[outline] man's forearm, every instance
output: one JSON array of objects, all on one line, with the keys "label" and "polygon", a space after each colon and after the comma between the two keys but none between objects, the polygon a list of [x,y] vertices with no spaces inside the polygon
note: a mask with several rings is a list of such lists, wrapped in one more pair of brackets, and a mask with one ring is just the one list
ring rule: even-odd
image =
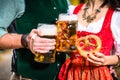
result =
[{"label": "man's forearm", "polygon": [[4,36],[0,37],[0,49],[9,49],[18,48],[22,48],[23,47],[21,43],[21,36],[23,36],[19,34],[15,34],[11,33],[12,34],[5,34]]}]

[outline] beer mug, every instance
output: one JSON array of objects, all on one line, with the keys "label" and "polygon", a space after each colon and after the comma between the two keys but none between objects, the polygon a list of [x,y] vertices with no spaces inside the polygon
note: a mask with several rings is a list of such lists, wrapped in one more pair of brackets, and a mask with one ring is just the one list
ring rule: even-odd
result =
[{"label": "beer mug", "polygon": [[59,52],[72,52],[76,50],[75,44],[76,38],[76,30],[78,22],[78,16],[74,14],[66,14],[62,13],[64,14],[60,14],[57,23],[56,21],[57,29],[57,39],[56,50]]},{"label": "beer mug", "polygon": [[[53,39],[56,39],[57,31],[56,25],[52,24],[38,24],[38,28],[36,28],[42,32],[40,33],[44,36],[39,36],[41,37]],[[55,58],[56,50],[49,50],[49,52],[45,53],[36,53],[34,59],[36,62],[45,63],[54,63],[55,62]]]}]

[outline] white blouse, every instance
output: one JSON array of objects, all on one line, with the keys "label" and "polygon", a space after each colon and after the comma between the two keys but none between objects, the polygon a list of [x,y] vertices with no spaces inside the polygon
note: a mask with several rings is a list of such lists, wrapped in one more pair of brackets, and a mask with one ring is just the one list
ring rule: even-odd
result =
[{"label": "white blouse", "polygon": [[[116,51],[115,53],[118,54],[120,54],[120,12],[117,11],[116,10],[113,14],[111,22],[111,27],[110,25],[112,33],[114,38],[114,43]],[[78,24],[78,29],[76,30],[81,31],[85,31],[90,32],[97,33],[101,30],[105,16],[103,17],[96,22],[91,23],[86,27],[82,25],[79,23]],[[70,14],[72,14],[75,7],[76,6],[69,6],[69,10],[68,10]],[[96,27],[97,25],[97,29]]]}]

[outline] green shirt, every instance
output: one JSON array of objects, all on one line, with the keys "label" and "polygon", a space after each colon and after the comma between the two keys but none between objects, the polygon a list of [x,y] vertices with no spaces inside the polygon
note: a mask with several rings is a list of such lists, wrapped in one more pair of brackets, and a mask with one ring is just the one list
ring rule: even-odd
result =
[{"label": "green shirt", "polygon": [[[55,23],[57,19],[59,14],[62,13],[67,13],[68,7],[67,1],[65,0],[25,0],[25,4],[23,0],[8,0],[8,2],[4,2],[7,0],[3,0],[4,4],[4,5],[7,4],[7,7],[5,6],[5,9],[1,10],[5,13],[4,15],[4,19],[0,21],[4,22],[4,23],[0,29],[0,30],[4,32],[0,32],[1,36],[6,33],[5,32],[5,31],[8,26],[11,22],[13,20],[16,18],[17,18],[16,20],[17,24],[16,29],[17,33],[23,34],[28,33],[33,29],[37,27],[38,23]],[[34,61],[34,56],[31,52],[30,50],[26,49],[16,49],[17,57],[17,73],[25,77],[32,78],[32,79],[49,80],[54,80],[56,76],[57,75],[59,70],[62,63],[65,58],[65,55],[63,54],[59,56],[56,56],[56,62],[52,64],[44,64],[38,63]],[[13,11],[10,10],[14,9],[13,10]]]}]

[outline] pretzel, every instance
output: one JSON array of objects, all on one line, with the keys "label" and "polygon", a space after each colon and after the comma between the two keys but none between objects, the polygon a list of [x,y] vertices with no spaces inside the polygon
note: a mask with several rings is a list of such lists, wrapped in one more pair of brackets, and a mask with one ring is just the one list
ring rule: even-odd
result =
[{"label": "pretzel", "polygon": [[93,54],[95,52],[99,52],[101,48],[102,44],[101,40],[98,36],[94,35],[86,35],[88,36],[78,38],[76,41],[76,46],[80,55],[84,57],[87,57],[87,54]]}]

